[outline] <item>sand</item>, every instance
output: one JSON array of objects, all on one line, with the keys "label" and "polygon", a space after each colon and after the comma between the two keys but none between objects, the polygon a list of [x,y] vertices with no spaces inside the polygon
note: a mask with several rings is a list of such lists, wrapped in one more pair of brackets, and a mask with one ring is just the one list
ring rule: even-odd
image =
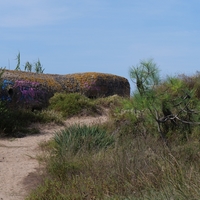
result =
[{"label": "sand", "polygon": [[65,121],[65,125],[60,126],[53,124],[44,124],[46,125],[38,124],[32,125],[36,127],[40,130],[40,134],[29,136],[22,138],[18,138],[0,139],[0,200],[24,200],[31,190],[35,188],[40,183],[41,179],[41,175],[42,171],[37,158],[41,153],[41,149],[39,148],[39,144],[52,138],[55,133],[56,132],[72,124],[84,124],[88,125],[102,123],[107,120],[107,114],[99,117],[74,117],[69,119]]}]

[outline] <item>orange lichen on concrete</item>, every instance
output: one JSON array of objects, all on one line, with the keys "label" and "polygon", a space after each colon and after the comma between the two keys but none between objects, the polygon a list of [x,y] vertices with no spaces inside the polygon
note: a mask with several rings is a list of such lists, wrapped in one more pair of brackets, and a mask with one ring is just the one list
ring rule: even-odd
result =
[{"label": "orange lichen on concrete", "polygon": [[48,74],[40,74],[28,72],[19,71],[11,70],[5,70],[4,74],[3,74],[2,78],[6,78],[13,81],[20,80],[24,80],[32,82],[37,82],[43,85],[51,88],[57,90],[61,90],[62,88],[62,86],[56,81],[55,80],[52,75]]},{"label": "orange lichen on concrete", "polygon": [[[89,97],[95,98],[98,97],[104,97],[114,95],[116,94],[120,96],[129,97],[130,95],[130,85],[127,79],[123,77],[115,75],[103,73],[93,72],[79,73],[62,75],[52,74],[40,74],[28,72],[8,70],[5,70],[1,78],[6,82],[13,83],[9,87],[9,89],[13,94],[20,95],[20,89],[21,91],[21,95],[25,94],[30,96],[33,98],[32,102],[36,103],[37,99],[44,99],[45,99],[45,105],[51,96],[52,97],[55,92],[64,92],[68,93],[77,92],[81,93]],[[24,84],[24,89],[22,89],[17,86],[20,81],[20,85]],[[34,88],[34,85],[37,85],[37,88]],[[31,93],[35,91],[36,95]],[[4,96],[6,92],[4,88]],[[26,99],[24,98],[17,98],[20,99]],[[40,104],[42,101],[40,100]]]}]

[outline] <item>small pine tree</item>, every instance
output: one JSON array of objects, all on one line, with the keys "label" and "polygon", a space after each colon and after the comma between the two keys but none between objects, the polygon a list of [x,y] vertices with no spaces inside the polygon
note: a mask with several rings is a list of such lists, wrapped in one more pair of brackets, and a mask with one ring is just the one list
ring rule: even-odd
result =
[{"label": "small pine tree", "polygon": [[200,117],[195,109],[200,108],[199,102],[196,98],[193,91],[189,90],[183,80],[176,78],[168,78],[165,82],[161,83],[159,76],[159,71],[156,65],[152,60],[147,61],[141,61],[139,66],[131,68],[129,72],[131,80],[135,83],[138,91],[134,94],[135,106],[134,110],[142,110],[150,115],[148,117],[157,124],[158,130],[164,140],[169,131],[173,132],[178,131],[185,135],[192,132],[192,127],[195,125],[200,125],[199,119]]}]

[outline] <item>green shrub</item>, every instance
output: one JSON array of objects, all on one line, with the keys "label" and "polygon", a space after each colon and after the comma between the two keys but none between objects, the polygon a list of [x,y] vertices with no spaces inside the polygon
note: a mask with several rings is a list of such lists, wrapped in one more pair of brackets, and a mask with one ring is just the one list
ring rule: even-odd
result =
[{"label": "green shrub", "polygon": [[63,93],[56,93],[50,100],[50,109],[52,109],[62,113],[64,117],[70,117],[74,115],[81,114],[85,115],[98,113],[98,110],[94,103],[88,98],[78,93],[71,93],[67,94]]},{"label": "green shrub", "polygon": [[9,122],[9,118],[11,117],[6,105],[5,102],[1,101],[0,102],[0,114],[1,112],[0,117],[0,129],[2,130],[6,129],[4,128],[7,127]]},{"label": "green shrub", "polygon": [[200,105],[199,101],[196,97],[195,89],[192,89],[188,87],[192,82],[192,81],[185,80],[178,77],[169,77],[161,82],[159,76],[159,71],[155,63],[151,60],[147,61],[141,61],[139,66],[130,68],[130,77],[132,81],[136,84],[138,90],[134,93],[133,100],[133,108],[136,113],[143,113],[143,124],[149,132],[153,133],[156,131],[165,142],[168,142],[168,139],[174,138],[176,134],[182,134],[182,140],[188,139],[188,135],[192,133],[194,126],[200,124],[200,118],[199,111]]},{"label": "green shrub", "polygon": [[53,122],[58,124],[62,124],[63,123],[63,119],[60,113],[54,112],[56,111],[46,110],[33,112],[29,110],[23,109],[13,109],[7,108],[7,106],[4,102],[0,101],[0,109],[1,113],[0,118],[0,128],[1,136],[7,136],[22,137],[31,134],[36,133],[40,133],[34,129],[30,129],[29,126],[33,123],[48,123]]},{"label": "green shrub", "polygon": [[[5,116],[1,115],[1,125],[2,135],[7,136],[23,137],[24,136],[30,133],[32,133],[32,130],[28,129],[29,125],[33,122],[37,122],[40,121],[37,116],[33,113],[29,111],[23,110],[15,110],[7,109],[6,107],[6,113],[3,115]],[[35,134],[35,131],[34,132]]]},{"label": "green shrub", "polygon": [[54,110],[48,109],[44,109],[46,110],[38,111],[37,113],[37,111],[34,113],[38,119],[39,122],[44,123],[48,123],[53,122],[57,124],[63,124],[63,120],[64,120],[62,115],[61,113]]},{"label": "green shrub", "polygon": [[112,109],[116,107],[121,105],[121,102],[124,98],[117,95],[113,95],[113,96],[104,97],[103,99],[103,97],[95,99],[94,98],[94,103],[98,105],[103,106],[103,107]]}]

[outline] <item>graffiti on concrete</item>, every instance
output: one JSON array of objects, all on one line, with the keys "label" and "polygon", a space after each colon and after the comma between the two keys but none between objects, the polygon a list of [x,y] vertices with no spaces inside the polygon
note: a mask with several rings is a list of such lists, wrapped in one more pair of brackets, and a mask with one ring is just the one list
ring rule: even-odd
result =
[{"label": "graffiti on concrete", "polygon": [[45,104],[47,101],[47,96],[48,96],[46,91],[42,85],[40,83],[22,80],[17,80],[13,83],[12,81],[4,80],[2,84],[1,91],[1,95],[0,99],[4,101],[8,101],[11,102],[13,101],[18,104],[16,105],[23,106],[27,106],[28,104],[28,107],[36,106],[41,104]]},{"label": "graffiti on concrete", "polygon": [[82,89],[82,93],[89,97],[90,98],[97,98],[95,97],[99,96],[100,90],[101,88],[98,86],[97,85],[95,81],[91,81],[90,83],[86,82],[83,84]]},{"label": "graffiti on concrete", "polygon": [[21,80],[16,80],[14,85],[13,88],[16,93],[15,92],[16,101],[17,103],[32,104],[36,104],[41,103],[45,101],[46,92],[42,89],[42,87],[40,83],[27,81]]},{"label": "graffiti on concrete", "polygon": [[0,100],[6,101],[10,107],[15,108],[28,108],[39,107],[37,109],[41,109],[47,107],[49,102],[49,99],[57,92],[71,93],[78,92],[83,94],[90,98],[106,97],[117,94],[117,95],[125,97],[130,97],[130,85],[127,79],[122,77],[110,74],[99,73],[93,72],[79,73],[62,75],[52,74],[40,74],[18,71],[8,70],[4,70],[6,71],[2,74],[0,86]]},{"label": "graffiti on concrete", "polygon": [[13,82],[5,79],[5,81],[4,79],[1,87],[2,91],[1,89],[1,100],[6,101],[11,101],[12,99],[13,92],[12,88],[14,84]]}]

